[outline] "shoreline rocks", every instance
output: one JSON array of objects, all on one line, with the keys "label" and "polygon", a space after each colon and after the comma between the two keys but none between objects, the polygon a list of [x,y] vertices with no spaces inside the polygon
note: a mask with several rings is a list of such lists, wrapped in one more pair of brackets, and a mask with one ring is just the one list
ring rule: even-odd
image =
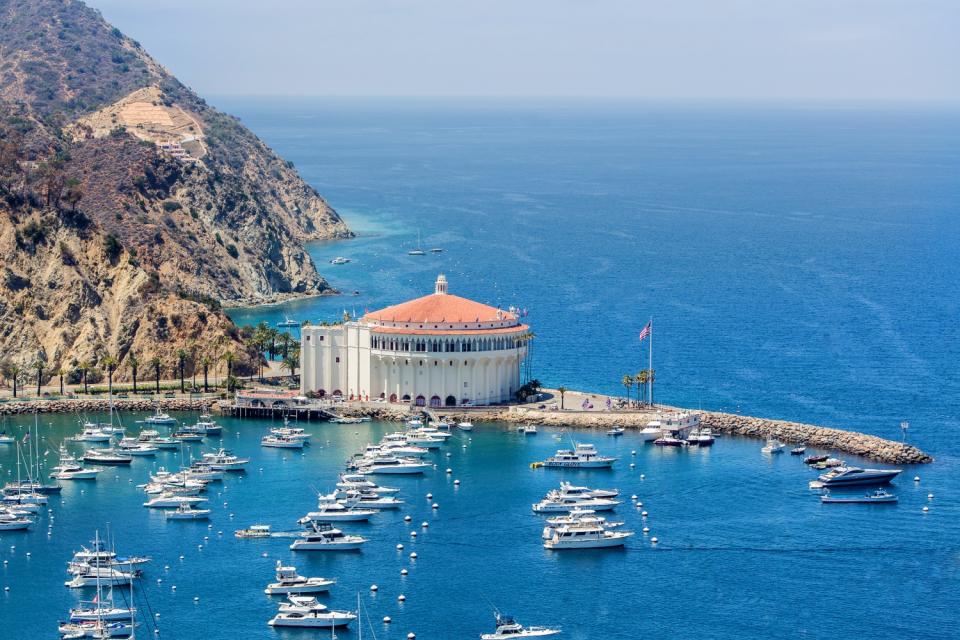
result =
[{"label": "shoreline rocks", "polygon": [[[35,400],[23,402],[16,401],[0,404],[0,415],[12,415],[31,414],[35,412],[44,413],[70,413],[105,412],[109,410],[109,403],[107,398],[101,399],[43,400]],[[172,411],[186,411],[209,410],[216,403],[216,399],[210,398],[199,399],[177,398],[166,398],[162,399],[114,399],[113,404],[115,409],[126,411],[151,411],[158,406],[162,409]]]}]

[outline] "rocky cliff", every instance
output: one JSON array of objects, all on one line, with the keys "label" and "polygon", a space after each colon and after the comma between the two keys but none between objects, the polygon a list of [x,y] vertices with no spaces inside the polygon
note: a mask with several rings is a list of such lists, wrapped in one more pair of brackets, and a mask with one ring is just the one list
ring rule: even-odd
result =
[{"label": "rocky cliff", "polygon": [[203,345],[247,359],[254,357],[220,307],[224,304],[254,304],[332,292],[303,247],[308,240],[350,236],[348,228],[321,196],[301,179],[293,166],[276,155],[236,119],[209,106],[162,67],[135,42],[107,24],[97,12],[74,0],[0,0],[0,356],[25,364],[43,354],[50,370],[109,355],[121,360],[118,377],[129,377],[121,363],[132,352],[141,359],[159,356],[171,367],[178,349]]}]

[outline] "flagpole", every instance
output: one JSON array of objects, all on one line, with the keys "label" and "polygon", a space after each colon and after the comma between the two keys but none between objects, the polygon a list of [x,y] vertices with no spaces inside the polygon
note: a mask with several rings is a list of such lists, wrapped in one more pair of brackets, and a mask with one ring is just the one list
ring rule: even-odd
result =
[{"label": "flagpole", "polygon": [[649,323],[650,328],[649,340],[648,349],[649,347],[648,356],[649,357],[648,364],[648,378],[649,402],[652,409],[653,403],[653,395],[652,391],[653,381],[652,353],[653,333],[652,316]]}]

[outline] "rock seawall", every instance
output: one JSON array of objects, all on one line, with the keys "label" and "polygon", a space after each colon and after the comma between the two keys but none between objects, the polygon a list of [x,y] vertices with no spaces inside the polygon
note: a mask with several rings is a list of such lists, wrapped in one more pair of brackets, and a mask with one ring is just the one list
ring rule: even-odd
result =
[{"label": "rock seawall", "polygon": [[[84,399],[80,400],[52,400],[17,402],[11,402],[0,404],[0,415],[30,414],[35,412],[44,413],[72,413],[105,412],[109,410],[109,404],[107,399]],[[208,398],[203,399],[168,398],[155,400],[137,399],[115,399],[113,403],[115,408],[122,411],[152,411],[159,405],[161,409],[169,411],[188,411],[209,410],[216,403],[216,399]]]}]

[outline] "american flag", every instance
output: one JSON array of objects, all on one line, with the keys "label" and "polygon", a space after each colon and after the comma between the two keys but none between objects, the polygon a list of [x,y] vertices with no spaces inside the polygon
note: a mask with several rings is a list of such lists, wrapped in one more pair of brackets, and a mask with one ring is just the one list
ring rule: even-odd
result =
[{"label": "american flag", "polygon": [[642,341],[650,336],[652,331],[652,320],[646,324],[644,328],[640,331],[639,336],[639,341]]}]

